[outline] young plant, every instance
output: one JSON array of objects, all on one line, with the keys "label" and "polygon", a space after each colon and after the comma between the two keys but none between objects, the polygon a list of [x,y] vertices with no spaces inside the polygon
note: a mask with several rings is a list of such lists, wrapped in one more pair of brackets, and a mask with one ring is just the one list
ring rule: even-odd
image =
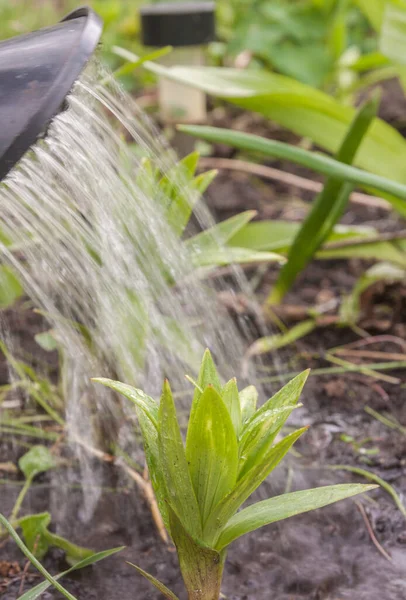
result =
[{"label": "young plant", "polygon": [[[289,493],[256,503],[238,512],[241,506],[279,463],[295,442],[308,429],[304,427],[279,440],[279,435],[285,422],[297,405],[308,371],[301,373],[264,404],[257,409],[258,393],[253,385],[239,392],[235,378],[222,385],[209,351],[205,352],[195,387],[185,445],[183,441],[169,382],[165,380],[160,404],[143,392],[126,384],[102,378],[94,380],[124,395],[134,403],[142,432],[147,463],[162,517],[176,547],[182,575],[190,600],[219,600],[224,564],[229,544],[241,536],[268,524],[327,505],[370,489],[372,485],[335,485]],[[176,600],[176,596],[156,578],[135,567],[168,598]]]}]

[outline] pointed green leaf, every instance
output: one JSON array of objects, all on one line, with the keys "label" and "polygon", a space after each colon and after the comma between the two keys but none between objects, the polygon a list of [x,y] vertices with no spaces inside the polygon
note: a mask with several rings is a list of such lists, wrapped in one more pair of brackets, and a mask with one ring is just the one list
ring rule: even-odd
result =
[{"label": "pointed green leaf", "polygon": [[191,535],[197,538],[201,537],[202,530],[199,507],[197,502],[190,475],[173,399],[169,384],[166,380],[160,402],[159,415],[158,438],[159,458],[167,493],[167,501]]},{"label": "pointed green leaf", "polygon": [[255,412],[258,400],[258,392],[254,385],[250,385],[245,388],[239,392],[239,396],[241,409],[241,414],[242,424],[249,420]]},{"label": "pointed green leaf", "polygon": [[39,474],[55,467],[56,463],[54,458],[50,451],[46,446],[38,445],[33,447],[19,459],[18,464],[26,479],[31,479]]},{"label": "pointed green leaf", "polygon": [[220,589],[223,569],[226,552],[220,553],[201,542],[191,537],[185,529],[176,514],[169,508],[170,524],[174,542],[176,547],[180,566],[185,585],[190,597],[194,596],[197,590],[204,591],[206,598],[211,598],[216,599],[220,597]]},{"label": "pointed green leaf", "polygon": [[156,401],[144,393],[143,391],[126,384],[106,378],[92,378],[92,381],[99,383],[114,390],[115,391],[123,395],[131,401],[151,419],[155,426],[157,426],[158,412],[158,405]]},{"label": "pointed green leaf", "polygon": [[247,223],[253,219],[257,212],[252,210],[243,212],[223,221],[212,227],[186,240],[185,245],[188,249],[195,252],[202,251],[211,247],[221,247],[231,238],[237,234]]},{"label": "pointed green leaf", "polygon": [[215,545],[218,538],[227,522],[237,511],[240,507],[268,476],[273,469],[277,466],[300,436],[307,430],[307,426],[288,435],[279,442],[272,448],[268,449],[267,453],[261,459],[246,475],[239,480],[233,491],[216,506],[212,512],[204,530],[204,539],[211,545]]},{"label": "pointed green leaf", "polygon": [[318,326],[314,318],[304,320],[293,326],[285,332],[275,334],[257,339],[249,348],[247,353],[250,357],[270,352],[289,345],[313,331]]},{"label": "pointed green leaf", "polygon": [[191,252],[191,261],[194,268],[206,267],[225,266],[234,263],[241,264],[261,262],[270,262],[283,263],[287,261],[284,256],[271,252],[259,252],[244,248],[240,248],[232,246],[227,246],[220,248],[215,248],[209,247],[200,252],[196,249]]},{"label": "pointed green leaf", "polygon": [[137,415],[141,430],[143,441],[144,451],[147,463],[149,474],[156,498],[158,506],[160,512],[166,528],[170,534],[166,497],[167,495],[165,483],[159,457],[158,432],[150,419],[145,414],[142,410],[137,409]]},{"label": "pointed green leaf", "polygon": [[244,425],[241,433],[239,446],[240,450],[240,468],[239,477],[247,473],[266,452],[283,426],[293,409],[297,404],[301,393],[310,371],[306,370],[297,376],[289,382],[262,406]]},{"label": "pointed green leaf", "polygon": [[238,537],[255,530],[265,525],[319,508],[378,487],[374,485],[350,484],[339,484],[285,494],[258,503],[248,507],[235,515],[229,520],[215,547],[220,550],[227,546]]},{"label": "pointed green leaf", "polygon": [[222,399],[229,412],[237,438],[239,436],[242,423],[240,400],[239,395],[236,378],[233,378],[225,385],[222,391]]},{"label": "pointed green leaf", "polygon": [[49,543],[44,534],[45,529],[47,528],[51,521],[51,515],[47,512],[30,515],[19,519],[18,523],[22,530],[23,537],[28,549],[40,560],[45,556],[49,548]]},{"label": "pointed green leaf", "polygon": [[192,481],[200,509],[203,525],[207,519],[213,507],[229,493],[236,483],[238,464],[238,451],[236,434],[227,408],[216,390],[212,387],[206,387],[200,398],[197,408],[189,422],[186,450],[186,456]]},{"label": "pointed green leaf", "polygon": [[138,566],[132,563],[127,561],[127,565],[128,564],[137,570],[140,574],[155,586],[164,596],[170,600],[179,600],[179,598],[161,582]]},{"label": "pointed green leaf", "polygon": [[[200,368],[198,377],[195,388],[189,419],[189,423],[193,420],[195,411],[199,400],[205,388],[210,385],[221,395],[221,385],[219,376],[210,352],[207,348],[204,353]],[[188,431],[187,436],[188,438],[189,433]]]},{"label": "pointed green leaf", "polygon": [[199,194],[203,194],[218,174],[218,170],[211,170],[206,172],[202,173],[196,177],[193,182],[193,186]]},{"label": "pointed green leaf", "polygon": [[[116,548],[96,553],[91,556],[77,563],[69,569],[57,575],[52,578],[56,581],[72,572],[86,567],[123,550],[124,546]],[[32,588],[29,590],[20,597],[19,600],[37,600],[53,583],[49,581],[45,581]]]}]

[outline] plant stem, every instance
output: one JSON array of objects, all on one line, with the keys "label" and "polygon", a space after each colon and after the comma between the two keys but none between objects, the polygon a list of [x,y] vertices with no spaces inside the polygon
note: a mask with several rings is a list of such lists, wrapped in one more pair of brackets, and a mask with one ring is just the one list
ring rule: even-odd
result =
[{"label": "plant stem", "polygon": [[33,479],[32,477],[28,477],[25,482],[23,487],[20,492],[15,503],[9,520],[12,521],[16,520],[17,516],[19,512],[23,501],[31,485]]}]

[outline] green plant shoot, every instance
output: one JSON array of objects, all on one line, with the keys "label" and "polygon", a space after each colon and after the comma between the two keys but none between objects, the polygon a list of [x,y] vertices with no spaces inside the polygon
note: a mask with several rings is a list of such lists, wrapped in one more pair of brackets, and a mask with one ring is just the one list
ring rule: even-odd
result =
[{"label": "green plant shoot", "polygon": [[[289,493],[253,504],[239,511],[241,506],[268,476],[307,428],[303,427],[280,439],[279,435],[287,419],[298,404],[300,395],[308,375],[308,370],[301,373],[257,409],[257,392],[252,385],[239,392],[235,378],[222,386],[210,352],[206,349],[194,391],[185,445],[183,439],[169,382],[165,381],[159,404],[139,390],[108,379],[98,378],[93,380],[127,396],[135,405],[142,433],[148,467],[162,517],[176,547],[182,575],[190,600],[219,600],[224,563],[229,544],[243,535],[271,523],[330,504],[376,487],[372,485],[334,485]],[[177,598],[163,583],[136,567],[159,591],[172,600]]]}]

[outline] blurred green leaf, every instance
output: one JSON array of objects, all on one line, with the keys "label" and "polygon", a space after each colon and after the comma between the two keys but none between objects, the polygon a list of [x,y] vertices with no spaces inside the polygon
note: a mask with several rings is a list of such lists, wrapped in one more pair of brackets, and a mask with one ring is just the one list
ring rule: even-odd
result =
[{"label": "blurred green leaf", "polygon": [[[321,192],[314,201],[310,211],[306,217],[289,250],[287,263],[282,267],[277,280],[267,300],[269,304],[280,303],[283,298],[292,285],[298,275],[312,259],[315,253],[328,237],[337,221],[341,218],[347,204],[349,196],[353,189],[353,185],[333,178],[328,178]],[[345,137],[335,158],[339,161],[348,164],[352,163],[360,145],[365,136],[378,109],[379,99],[376,95],[364,104],[359,110]]]},{"label": "blurred green leaf", "polygon": [[55,467],[56,465],[55,459],[47,447],[40,445],[39,445],[33,447],[19,459],[18,464],[26,479],[32,479],[37,475],[43,472],[45,472]]},{"label": "blurred green leaf", "polygon": [[[212,142],[227,144],[240,149],[260,153],[266,156],[270,156],[288,160],[307,167],[322,174],[384,192],[388,194],[387,198],[398,211],[406,216],[406,186],[404,182],[400,183],[375,174],[364,171],[350,165],[346,165],[327,156],[308,151],[298,147],[274,140],[266,139],[255,135],[212,127],[201,126],[179,125],[179,130]],[[406,141],[404,149],[406,152]]]},{"label": "blurred green leaf", "polygon": [[6,265],[0,265],[0,309],[4,309],[10,307],[16,300],[22,296],[24,291],[22,286],[18,277],[12,269]]},{"label": "blurred green leaf", "polygon": [[248,351],[248,356],[253,356],[262,354],[276,350],[291,344],[292,343],[313,331],[317,326],[315,320],[310,319],[301,322],[282,333],[276,334],[257,339],[251,346]]},{"label": "blurred green leaf", "polygon": [[241,416],[242,424],[244,424],[255,412],[258,400],[258,392],[254,385],[250,385],[245,388],[239,392],[239,396],[241,409]]},{"label": "blurred green leaf", "polygon": [[239,537],[268,524],[329,505],[343,499],[368,491],[378,486],[372,485],[350,484],[341,484],[300,491],[281,495],[255,504],[244,509],[229,520],[215,547],[220,550]]}]

